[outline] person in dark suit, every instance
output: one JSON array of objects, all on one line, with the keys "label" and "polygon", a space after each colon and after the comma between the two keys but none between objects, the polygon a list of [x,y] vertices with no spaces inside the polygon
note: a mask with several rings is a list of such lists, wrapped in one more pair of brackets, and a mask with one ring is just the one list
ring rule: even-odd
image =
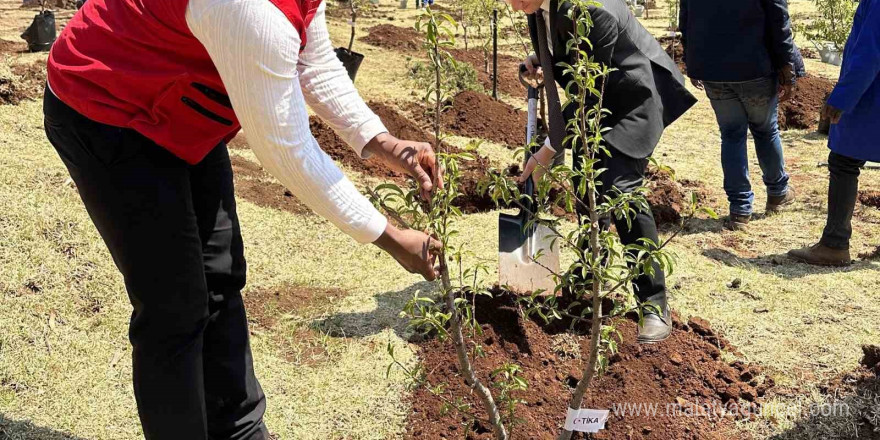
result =
[{"label": "person in dark suit", "polygon": [[[606,169],[600,176],[603,191],[632,192],[642,186],[648,162],[664,130],[697,102],[696,98],[686,90],[684,77],[656,40],[633,16],[624,0],[604,0],[601,6],[590,6],[589,11],[594,25],[589,34],[590,45],[582,47],[598,62],[615,69],[605,80],[603,107],[611,112],[603,120],[603,127],[610,129],[604,136],[605,145],[610,154],[602,156],[597,167]],[[557,0],[508,0],[515,9],[527,13],[531,37],[536,54],[527,57],[525,64],[530,73],[536,74],[540,64],[546,83],[568,87],[573,79],[558,64],[575,62],[565,48],[573,33],[573,22],[567,17],[572,5],[566,1],[559,5]],[[647,306],[645,319],[639,330],[639,342],[652,343],[666,339],[671,332],[670,314],[667,302],[664,272],[655,267],[654,276],[641,276],[634,281],[634,290],[640,303]],[[574,116],[574,106],[569,106],[562,112],[556,87],[544,87],[548,102],[550,135],[544,146],[528,162],[521,177],[523,182],[531,175],[537,179],[561,148],[573,148],[575,168],[581,167],[582,145],[563,145],[566,121]],[[644,237],[658,243],[657,227],[651,211],[638,211],[630,227],[625,220],[613,219],[623,244],[634,244]],[[602,227],[609,227],[612,219],[602,219]]]}]

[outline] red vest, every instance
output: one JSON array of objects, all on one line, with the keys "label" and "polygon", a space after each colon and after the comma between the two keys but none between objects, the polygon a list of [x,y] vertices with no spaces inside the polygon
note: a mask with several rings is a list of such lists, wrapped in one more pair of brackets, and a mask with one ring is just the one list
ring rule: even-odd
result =
[{"label": "red vest", "polygon": [[[89,0],[70,21],[52,47],[48,62],[48,80],[53,91],[63,102],[90,119],[113,126],[132,128],[191,164],[199,163],[219,142],[231,139],[240,128],[221,79],[205,48],[190,32],[185,17],[188,0]],[[304,46],[306,42],[306,31],[321,0],[267,0],[281,10],[300,34]]]}]

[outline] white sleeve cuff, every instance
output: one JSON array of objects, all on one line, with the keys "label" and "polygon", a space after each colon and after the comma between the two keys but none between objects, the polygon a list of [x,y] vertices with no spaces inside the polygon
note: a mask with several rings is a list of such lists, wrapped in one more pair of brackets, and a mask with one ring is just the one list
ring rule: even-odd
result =
[{"label": "white sleeve cuff", "polygon": [[387,226],[387,218],[377,210],[376,210],[370,219],[353,237],[357,242],[364,244],[375,242],[384,232]]},{"label": "white sleeve cuff", "polygon": [[554,152],[557,151],[553,147],[550,140],[550,136],[548,135],[545,139],[543,147],[546,148],[548,148],[554,151]]},{"label": "white sleeve cuff", "polygon": [[352,130],[350,138],[345,140],[349,145],[361,158],[366,159],[370,157],[371,153],[364,151],[364,147],[374,138],[378,135],[389,132],[377,115],[374,115],[359,126],[356,130]]}]

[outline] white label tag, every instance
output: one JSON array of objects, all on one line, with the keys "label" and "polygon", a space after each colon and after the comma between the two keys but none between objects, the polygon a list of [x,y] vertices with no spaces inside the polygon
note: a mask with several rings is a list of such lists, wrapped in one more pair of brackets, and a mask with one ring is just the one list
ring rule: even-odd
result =
[{"label": "white label tag", "polygon": [[609,415],[609,410],[582,409],[576,410],[569,408],[567,414],[564,427],[565,430],[591,433],[595,433],[604,428]]}]

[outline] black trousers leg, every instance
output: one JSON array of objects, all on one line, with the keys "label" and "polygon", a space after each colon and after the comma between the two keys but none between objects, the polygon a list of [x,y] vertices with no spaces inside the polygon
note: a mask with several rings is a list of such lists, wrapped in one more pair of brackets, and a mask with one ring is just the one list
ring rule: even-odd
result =
[{"label": "black trousers leg", "polygon": [[[262,439],[265,433],[261,421],[264,399],[252,371],[243,306],[238,291],[244,283],[244,263],[232,196],[231,172],[225,147],[218,148],[200,165],[190,166],[134,131],[97,123],[80,115],[47,92],[44,102],[46,134],[69,170],[86,208],[123,276],[133,309],[129,334],[133,349],[133,378],[135,395],[145,436],[149,439],[206,439],[211,438]],[[221,391],[217,377],[233,377],[239,374],[248,376],[225,384]],[[242,423],[217,419],[236,416]],[[216,427],[232,427],[215,436]],[[235,408],[224,413],[215,408]]]},{"label": "black trousers leg", "polygon": [[851,221],[857,197],[860,169],[866,162],[838,154],[832,151],[828,158],[830,177],[829,184],[827,220],[821,241],[823,245],[837,249],[849,249],[849,243],[852,233]]},{"label": "black trousers leg", "polygon": [[[647,159],[634,159],[612,149],[611,155],[602,157],[596,168],[606,169],[600,176],[602,186],[599,191],[603,194],[613,194],[616,190],[625,193],[631,193],[643,185],[645,171],[648,163]],[[637,210],[630,227],[624,219],[612,219],[608,217],[600,219],[600,225],[604,228],[609,228],[613,220],[621,241],[624,245],[635,244],[642,238],[646,238],[655,243],[660,243],[656,223],[650,210],[645,212]],[[661,307],[666,307],[666,294],[665,275],[658,264],[654,264],[654,276],[642,275],[634,280],[633,287],[637,300],[641,303],[649,303]],[[580,169],[580,161],[575,159],[575,167]],[[575,158],[580,157],[580,150],[575,150]],[[579,215],[583,215],[583,211],[579,211]]]},{"label": "black trousers leg", "polygon": [[262,420],[266,405],[265,397],[254,373],[245,311],[240,292],[246,282],[246,266],[234,195],[232,171],[227,149],[222,145],[213,151],[200,163],[192,168],[190,182],[202,246],[208,300],[209,316],[203,339],[203,361],[208,433],[211,439],[237,439],[260,440],[269,438]]}]

